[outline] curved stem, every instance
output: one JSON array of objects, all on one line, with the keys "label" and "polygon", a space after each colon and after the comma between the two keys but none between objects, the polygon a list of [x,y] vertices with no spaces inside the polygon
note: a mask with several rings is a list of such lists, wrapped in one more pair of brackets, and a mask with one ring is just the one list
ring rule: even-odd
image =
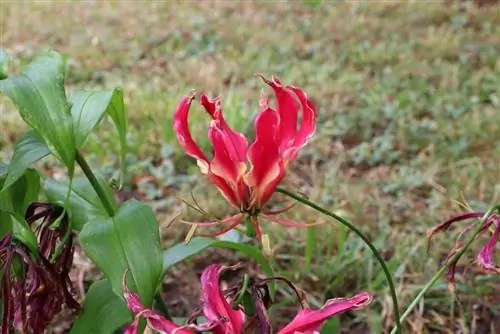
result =
[{"label": "curved stem", "polygon": [[76,153],[76,160],[82,170],[100,199],[105,209],[109,216],[113,216],[115,213],[113,206],[109,201],[105,194],[105,193],[91,169],[84,158],[78,150]]},{"label": "curved stem", "polygon": [[[443,264],[430,281],[426,284],[409,305],[401,317],[400,322],[404,321],[421,299],[432,287],[439,279],[446,270],[450,264],[456,263],[465,252],[470,246],[481,231],[484,224],[492,213],[497,210],[500,210],[500,205],[496,205],[489,209],[483,216],[480,223],[474,231],[474,232],[465,245],[447,261]],[[396,328],[392,329],[391,334],[396,333]]]},{"label": "curved stem", "polygon": [[395,286],[392,276],[382,256],[366,235],[344,218],[333,213],[306,199],[287,190],[278,187],[277,191],[294,199],[316,210],[317,211],[334,219],[351,230],[361,238],[372,252],[380,264],[384,272],[389,286],[390,292],[394,307],[394,314],[396,325],[396,332],[401,334],[401,325],[399,309]]}]

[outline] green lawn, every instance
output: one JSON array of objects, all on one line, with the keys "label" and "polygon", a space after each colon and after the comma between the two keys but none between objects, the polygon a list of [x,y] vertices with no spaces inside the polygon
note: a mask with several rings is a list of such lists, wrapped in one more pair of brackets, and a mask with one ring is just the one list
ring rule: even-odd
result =
[{"label": "green lawn", "polygon": [[[130,121],[128,176],[123,196],[136,196],[153,204],[161,222],[170,220],[181,208],[184,220],[196,221],[202,218],[183,204],[181,199],[191,201],[190,190],[204,209],[220,218],[231,212],[218,192],[199,175],[195,163],[180,152],[171,127],[173,113],[180,99],[194,90],[221,96],[229,124],[253,137],[252,118],[257,113],[260,90],[265,87],[255,73],[278,76],[284,83],[302,87],[320,109],[317,133],[290,170],[283,187],[304,193],[318,203],[349,218],[375,241],[394,270],[403,307],[434,273],[455,240],[455,232],[438,236],[427,254],[426,229],[463,210],[463,204],[484,211],[490,203],[500,203],[500,6],[477,8],[472,3],[459,1],[368,2],[298,1],[284,3],[224,0],[214,3],[187,1],[141,1],[0,3],[2,45],[14,60],[10,71],[14,73],[45,49],[55,49],[68,57],[67,81],[71,88],[123,87]],[[283,274],[291,278],[311,295],[310,304],[318,307],[325,297],[348,295],[361,290],[376,291],[377,301],[366,311],[341,318],[344,327],[377,333],[392,327],[392,307],[382,271],[358,238],[336,226],[317,227],[315,256],[308,270],[304,261],[306,232],[266,224],[263,229],[269,233],[274,254]],[[499,316],[500,277],[479,275],[465,265],[473,258],[471,253],[462,262],[457,279],[459,303],[454,306],[445,279],[435,287],[405,325],[411,333],[467,331],[473,322],[479,323],[477,333],[487,333]],[[111,126],[103,124],[87,146],[92,163],[110,177],[117,168],[117,137]],[[8,160],[11,146],[26,129],[10,103],[1,97],[0,159]],[[209,120],[198,105],[192,111],[192,128],[200,145],[210,151],[206,133]],[[238,260],[231,252],[203,253],[178,271],[198,270],[214,259],[230,263]],[[298,205],[284,216],[299,222],[319,222],[325,218]],[[166,245],[181,240],[187,229],[180,223],[164,231]],[[188,290],[175,309],[179,313],[198,299]],[[277,323],[289,316],[285,300]],[[176,270],[168,281],[175,286]],[[276,196],[275,204],[282,204],[283,197]]]}]

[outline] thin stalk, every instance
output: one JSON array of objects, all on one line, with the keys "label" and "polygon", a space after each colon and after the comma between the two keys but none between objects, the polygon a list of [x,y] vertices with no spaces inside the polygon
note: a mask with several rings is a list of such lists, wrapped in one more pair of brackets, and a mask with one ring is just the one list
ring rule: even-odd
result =
[{"label": "thin stalk", "polygon": [[287,190],[278,187],[277,191],[290,197],[301,203],[306,205],[327,216],[334,219],[351,230],[362,239],[379,262],[386,277],[389,286],[390,292],[394,307],[394,316],[396,324],[396,332],[401,334],[401,323],[398,302],[395,286],[392,276],[382,256],[366,235],[344,218],[333,213],[306,199]]},{"label": "thin stalk", "polygon": [[82,170],[96,192],[109,216],[114,216],[115,212],[112,205],[109,201],[105,194],[105,193],[91,169],[84,158],[81,153],[77,151],[76,156],[76,160]]},{"label": "thin stalk", "polygon": [[[399,322],[403,322],[406,318],[409,315],[420,300],[432,287],[440,278],[447,269],[450,264],[456,263],[465,252],[471,245],[477,236],[481,231],[484,224],[492,213],[497,210],[500,210],[500,205],[496,205],[489,209],[483,216],[480,223],[474,231],[474,232],[465,245],[447,261],[446,261],[432,278],[417,295],[414,299],[409,305],[401,317]],[[391,334],[396,333],[396,328],[392,329]]]}]

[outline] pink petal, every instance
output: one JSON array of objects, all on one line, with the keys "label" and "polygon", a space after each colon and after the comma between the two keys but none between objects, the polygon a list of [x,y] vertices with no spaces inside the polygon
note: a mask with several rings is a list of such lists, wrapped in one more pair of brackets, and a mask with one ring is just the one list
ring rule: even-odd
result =
[{"label": "pink petal", "polygon": [[277,137],[279,142],[280,152],[283,152],[286,147],[288,147],[289,143],[294,140],[297,130],[298,114],[299,106],[294,94],[282,86],[281,82],[277,79],[273,78],[269,80],[261,76],[264,82],[270,86],[274,91],[277,102],[277,111],[279,118],[279,127]]},{"label": "pink petal", "polygon": [[137,333],[138,327],[139,317],[146,318],[148,327],[162,333],[170,334],[174,332],[180,334],[193,334],[193,332],[183,328],[183,326],[178,325],[171,321],[166,319],[160,315],[149,309],[146,309],[141,303],[138,295],[129,291],[126,282],[126,275],[124,275],[123,280],[124,297],[128,307],[136,316],[132,324],[128,326],[125,332],[127,334],[133,334]]},{"label": "pink petal", "polygon": [[277,134],[279,123],[279,118],[277,114],[274,110],[267,108],[260,113],[255,120],[256,136],[254,143],[251,144],[247,154],[251,165],[251,169],[245,176],[245,181],[251,189],[252,195],[250,206],[254,205],[260,208],[269,198],[283,178],[285,174],[284,169],[279,150]]},{"label": "pink petal", "polygon": [[203,272],[201,279],[202,291],[203,311],[205,316],[209,322],[216,322],[220,324],[212,330],[214,334],[221,334],[242,333],[244,322],[245,317],[243,312],[238,310],[233,310],[231,305],[227,301],[220,289],[219,283],[219,279],[221,272],[228,268],[217,264],[214,264],[207,267]]},{"label": "pink petal", "polygon": [[183,98],[174,115],[174,122],[173,127],[178,141],[185,153],[194,158],[198,160],[198,165],[203,173],[206,174],[208,171],[208,160],[202,152],[200,148],[195,142],[192,137],[189,129],[188,120],[189,111],[191,103],[194,98],[194,96]]},{"label": "pink petal", "polygon": [[496,266],[494,262],[494,254],[498,241],[500,237],[500,221],[495,224],[495,228],[493,233],[485,245],[479,253],[476,259],[479,265],[486,269],[497,270]]},{"label": "pink petal", "polygon": [[366,306],[372,301],[373,295],[367,292],[362,292],[351,298],[337,298],[328,300],[322,308],[318,310],[304,309],[300,311],[292,321],[292,322],[279,331],[278,334],[293,334],[297,333],[306,334],[313,334],[319,332],[325,321],[334,316],[343,313],[347,311],[356,310]]},{"label": "pink petal", "polygon": [[125,329],[124,334],[136,334],[138,331],[138,329],[140,317],[135,317],[134,321]]}]

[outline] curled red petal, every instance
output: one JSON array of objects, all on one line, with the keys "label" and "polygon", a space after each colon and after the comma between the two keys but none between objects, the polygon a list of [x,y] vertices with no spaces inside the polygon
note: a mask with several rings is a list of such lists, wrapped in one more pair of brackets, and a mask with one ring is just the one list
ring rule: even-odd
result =
[{"label": "curled red petal", "polygon": [[174,115],[174,120],[173,127],[178,141],[185,153],[197,160],[198,165],[203,173],[206,174],[208,171],[208,160],[202,152],[200,148],[193,139],[190,132],[188,122],[188,118],[190,106],[194,96],[190,96],[183,99],[180,103]]},{"label": "curled red petal", "polygon": [[278,334],[313,333],[319,332],[325,321],[332,317],[351,310],[357,310],[366,306],[373,300],[373,294],[366,292],[362,292],[350,298],[337,298],[328,300],[322,308],[317,310],[307,309],[302,309],[290,323],[278,332]]},{"label": "curled red petal", "polygon": [[297,127],[299,107],[296,97],[290,90],[284,87],[278,79],[274,78],[269,80],[261,76],[264,82],[272,88],[275,94],[277,103],[277,113],[279,117],[279,126],[277,136],[281,153],[291,144],[289,143],[295,140],[294,139],[297,131]]},{"label": "curled red petal", "polygon": [[203,272],[201,279],[202,290],[203,312],[209,323],[210,322],[217,322],[220,324],[213,329],[213,333],[220,334],[241,333],[243,330],[245,316],[243,312],[239,310],[233,310],[231,306],[223,295],[219,285],[220,273],[229,268],[216,264],[214,264],[207,267]]},{"label": "curled red petal", "polygon": [[255,120],[256,136],[255,140],[250,146],[248,152],[248,156],[251,166],[250,170],[245,176],[245,181],[251,190],[251,198],[250,205],[260,207],[266,202],[279,183],[283,178],[285,174],[282,160],[279,151],[277,132],[279,124],[279,118],[274,110],[267,108],[260,113]]},{"label": "curled red petal", "polygon": [[427,236],[429,245],[434,234],[447,230],[451,225],[457,222],[469,219],[475,218],[479,218],[483,217],[484,213],[480,212],[469,212],[467,213],[461,214],[451,218],[428,230],[427,232]]},{"label": "curled red petal", "polygon": [[228,203],[232,205],[235,209],[240,209],[241,206],[239,194],[229,185],[228,181],[221,177],[216,175],[209,171],[207,176],[212,183],[217,187]]},{"label": "curled red petal", "polygon": [[245,161],[237,161],[226,144],[227,138],[226,138],[226,133],[212,125],[209,130],[209,137],[214,149],[214,156],[210,164],[210,172],[225,180],[237,198],[237,202],[241,205],[246,204],[247,188],[243,180],[243,176],[246,171],[246,165]]},{"label": "curled red petal", "polygon": [[296,158],[298,151],[306,145],[311,137],[314,135],[316,128],[316,119],[317,113],[315,108],[311,102],[307,97],[306,93],[297,87],[289,86],[287,88],[295,93],[299,100],[301,104],[302,113],[303,115],[301,125],[299,129],[296,133],[292,141],[283,153],[285,161],[288,162]]},{"label": "curled red petal", "polygon": [[500,237],[500,221],[495,223],[495,228],[493,233],[484,246],[478,254],[476,260],[480,266],[486,269],[497,270],[496,266],[494,262],[494,253],[498,242]]},{"label": "curled red petal", "polygon": [[212,100],[204,93],[200,98],[202,105],[212,118],[214,127],[218,129],[223,133],[224,145],[229,154],[237,161],[241,162],[245,162],[248,145],[248,142],[244,135],[231,129],[223,117],[223,113],[221,107],[221,102],[219,98]]}]

